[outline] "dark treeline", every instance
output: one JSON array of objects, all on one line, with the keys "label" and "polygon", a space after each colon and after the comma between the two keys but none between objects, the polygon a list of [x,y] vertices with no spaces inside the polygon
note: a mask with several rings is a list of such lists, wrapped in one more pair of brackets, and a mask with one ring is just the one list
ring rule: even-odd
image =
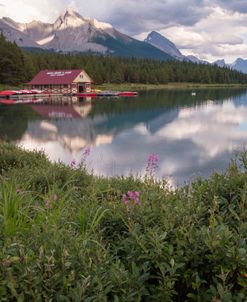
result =
[{"label": "dark treeline", "polygon": [[43,69],[60,69],[83,68],[92,77],[96,84],[109,83],[139,83],[162,84],[170,82],[180,82],[203,83],[209,84],[212,83],[247,83],[247,75],[241,73],[227,68],[220,68],[214,65],[199,64],[186,62],[170,61],[158,61],[145,59],[127,58],[121,58],[105,56],[100,56],[88,54],[62,54],[51,52],[24,52],[15,44],[6,41],[4,37],[0,35],[0,83],[5,84],[17,84],[29,81],[36,73]]},{"label": "dark treeline", "polygon": [[0,84],[9,84],[9,85],[22,83],[30,79],[33,75],[35,71],[32,67],[33,66],[30,57],[26,54],[15,44],[7,41],[1,33],[0,36]]}]

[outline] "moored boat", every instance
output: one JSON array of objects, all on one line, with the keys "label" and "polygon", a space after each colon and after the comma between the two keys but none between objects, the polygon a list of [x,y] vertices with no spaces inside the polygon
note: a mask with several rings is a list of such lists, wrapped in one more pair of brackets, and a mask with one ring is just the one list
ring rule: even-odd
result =
[{"label": "moored boat", "polygon": [[98,93],[97,96],[107,97],[114,96],[119,96],[119,91],[102,91]]},{"label": "moored boat", "polygon": [[16,92],[12,90],[3,90],[5,91],[0,91],[0,97],[8,97],[16,94]]},{"label": "moored boat", "polygon": [[123,92],[119,92],[118,96],[135,96],[139,93],[132,91],[121,91]]}]

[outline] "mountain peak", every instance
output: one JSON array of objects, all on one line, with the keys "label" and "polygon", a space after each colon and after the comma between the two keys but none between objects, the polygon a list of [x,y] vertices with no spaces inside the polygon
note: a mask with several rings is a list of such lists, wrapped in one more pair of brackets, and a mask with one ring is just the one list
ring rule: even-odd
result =
[{"label": "mountain peak", "polygon": [[70,16],[73,17],[77,17],[82,18],[82,17],[72,6],[68,6],[68,7],[64,9],[64,10],[60,15],[60,17],[65,17],[65,18]]},{"label": "mountain peak", "polygon": [[85,24],[86,20],[73,8],[70,6],[69,6],[61,13],[55,24],[56,27],[62,26],[63,28],[66,27],[79,27],[84,24]]},{"label": "mountain peak", "polygon": [[243,62],[247,61],[242,58],[237,58],[234,63],[236,64],[239,63],[245,63]]},{"label": "mountain peak", "polygon": [[178,60],[183,60],[184,57],[183,56],[179,50],[177,48],[175,44],[159,33],[155,31],[153,31],[149,33],[147,37],[144,41],[145,42],[150,44],[166,53],[167,53],[175,58],[180,59]]},{"label": "mountain peak", "polygon": [[153,38],[157,38],[165,40],[174,45],[174,43],[167,39],[167,38],[156,31],[152,31],[148,34],[147,39],[148,40]]},{"label": "mountain peak", "polygon": [[216,61],[212,63],[220,67],[225,67],[227,65],[224,59],[218,59],[220,60],[216,60]]}]

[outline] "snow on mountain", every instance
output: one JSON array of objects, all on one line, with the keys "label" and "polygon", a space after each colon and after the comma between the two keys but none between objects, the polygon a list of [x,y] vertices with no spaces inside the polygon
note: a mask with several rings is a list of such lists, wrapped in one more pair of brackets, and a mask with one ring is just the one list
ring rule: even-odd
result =
[{"label": "snow on mountain", "polygon": [[144,41],[167,53],[173,57],[180,60],[184,60],[184,57],[175,44],[162,35],[155,31],[150,32],[147,37]]}]

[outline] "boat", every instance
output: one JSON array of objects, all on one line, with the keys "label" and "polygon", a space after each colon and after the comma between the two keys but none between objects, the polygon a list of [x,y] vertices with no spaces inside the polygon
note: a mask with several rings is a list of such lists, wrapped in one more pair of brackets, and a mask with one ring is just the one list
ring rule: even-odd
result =
[{"label": "boat", "polygon": [[121,91],[123,92],[119,92],[118,96],[135,96],[139,93],[132,91]]},{"label": "boat", "polygon": [[3,90],[5,91],[0,91],[0,97],[8,97],[16,94],[16,92],[12,90]]},{"label": "boat", "polygon": [[102,91],[98,93],[97,92],[97,96],[108,97],[114,96],[115,98],[115,96],[119,96],[119,91]]},{"label": "boat", "polygon": [[44,92],[40,90],[33,89],[31,90],[8,90],[0,91],[0,99],[1,97],[5,98],[12,97],[18,97],[16,98],[23,97],[33,95],[43,95],[44,93]]}]

